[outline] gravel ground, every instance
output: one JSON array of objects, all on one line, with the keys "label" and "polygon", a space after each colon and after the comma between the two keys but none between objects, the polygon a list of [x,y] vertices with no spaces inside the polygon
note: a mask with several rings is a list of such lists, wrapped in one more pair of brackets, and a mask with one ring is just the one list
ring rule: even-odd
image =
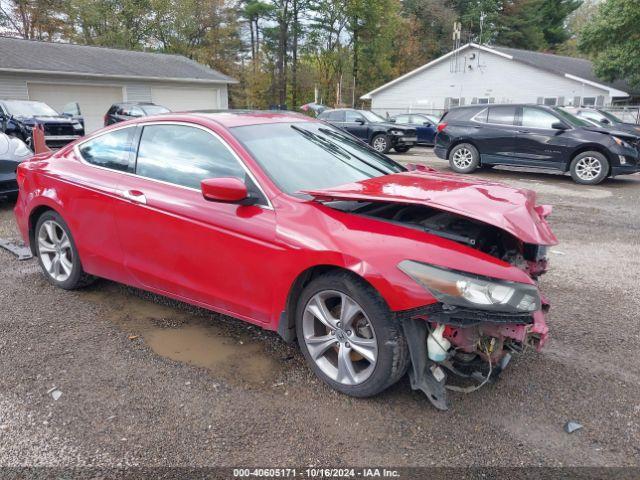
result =
[{"label": "gravel ground", "polygon": [[[576,186],[567,176],[495,169],[477,175],[538,191],[541,201],[555,206],[550,221],[561,243],[551,251],[551,269],[540,284],[552,303],[550,344],[540,355],[530,351],[514,360],[499,382],[468,395],[453,393],[451,411],[437,412],[422,395],[411,391],[406,378],[376,398],[359,400],[337,394],[313,378],[297,348],[287,346],[275,335],[235,320],[106,281],[72,293],[53,288],[45,281],[35,260],[19,262],[7,251],[0,251],[0,466],[262,466],[266,465],[519,466],[638,466],[640,457],[640,357],[635,349],[639,346],[640,274],[640,175],[621,177],[595,187]],[[18,238],[10,205],[0,201],[0,238]],[[447,165],[423,148],[393,158],[420,162],[445,170]],[[562,430],[568,420],[580,422],[584,428],[570,435]],[[52,396],[54,386],[61,395],[56,401]]]}]

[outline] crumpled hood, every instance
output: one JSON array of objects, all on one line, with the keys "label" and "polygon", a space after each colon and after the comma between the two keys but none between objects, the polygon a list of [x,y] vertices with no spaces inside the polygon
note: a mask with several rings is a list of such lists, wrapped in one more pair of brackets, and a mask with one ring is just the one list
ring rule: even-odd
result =
[{"label": "crumpled hood", "polygon": [[45,124],[68,124],[77,123],[76,121],[67,117],[61,116],[38,116],[34,117],[14,117],[22,123],[26,125]]},{"label": "crumpled hood", "polygon": [[635,134],[629,131],[617,130],[615,126],[611,127],[594,127],[582,127],[586,130],[590,131],[624,138],[628,138],[634,140],[640,140],[640,130]]},{"label": "crumpled hood", "polygon": [[353,200],[391,202],[424,205],[477,220],[505,230],[524,242],[541,245],[554,245],[559,242],[544,219],[551,211],[550,206],[536,205],[536,193],[526,189],[520,189],[497,183],[429,171],[416,171],[393,174],[320,190],[307,190],[301,191],[321,201],[342,200]]}]

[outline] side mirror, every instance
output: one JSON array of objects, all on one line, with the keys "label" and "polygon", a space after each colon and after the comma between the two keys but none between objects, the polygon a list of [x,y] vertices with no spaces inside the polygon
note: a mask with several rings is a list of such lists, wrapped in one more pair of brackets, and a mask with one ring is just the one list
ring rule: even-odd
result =
[{"label": "side mirror", "polygon": [[201,181],[201,191],[203,196],[206,200],[224,203],[235,203],[245,205],[249,205],[255,203],[255,199],[249,196],[247,188],[243,181],[234,177],[223,177],[207,179]]},{"label": "side mirror", "polygon": [[387,120],[392,123],[396,123],[396,119],[394,118],[390,118],[392,119]]},{"label": "side mirror", "polygon": [[611,124],[610,120],[609,120],[605,118],[604,118],[599,121],[602,123],[607,124]]},{"label": "side mirror", "polygon": [[364,119],[360,118],[356,118],[358,119],[355,119],[355,123],[357,123],[361,125],[364,125]]},{"label": "side mirror", "polygon": [[428,126],[432,126],[432,123],[427,121],[426,121],[422,123],[424,124],[422,125]]},{"label": "side mirror", "polygon": [[560,121],[556,122],[551,125],[552,129],[559,130],[563,131],[568,129],[568,127],[562,122],[558,122]]}]

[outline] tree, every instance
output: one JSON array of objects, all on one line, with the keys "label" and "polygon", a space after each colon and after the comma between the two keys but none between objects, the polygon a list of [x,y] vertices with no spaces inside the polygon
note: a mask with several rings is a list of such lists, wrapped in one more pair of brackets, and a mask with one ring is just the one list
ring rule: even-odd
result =
[{"label": "tree", "polygon": [[53,40],[61,37],[66,29],[66,25],[61,11],[65,0],[0,0],[0,34],[3,30],[7,33],[27,39],[48,40]]},{"label": "tree", "polygon": [[590,54],[594,60],[595,73],[605,81],[613,81],[619,79],[626,79],[633,87],[640,87],[640,6],[638,0],[605,0],[599,7],[598,12],[582,31],[578,40],[578,48],[585,53]]},{"label": "tree", "polygon": [[570,34],[566,27],[567,17],[573,12],[582,4],[582,0],[544,0],[540,6],[540,11],[541,27],[547,47],[552,50],[569,39]]},{"label": "tree", "polygon": [[505,3],[503,10],[496,22],[496,32],[495,43],[498,45],[531,50],[539,50],[546,47],[546,43],[544,33],[541,27],[542,21],[541,5],[544,0],[510,0]]}]

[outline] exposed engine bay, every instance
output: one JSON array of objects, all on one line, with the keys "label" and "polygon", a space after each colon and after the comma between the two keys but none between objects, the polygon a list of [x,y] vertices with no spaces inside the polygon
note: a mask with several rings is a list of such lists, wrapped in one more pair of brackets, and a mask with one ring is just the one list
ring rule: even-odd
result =
[{"label": "exposed engine bay", "polygon": [[[545,313],[550,306],[542,297],[541,308],[534,312],[513,314],[466,308],[439,302],[411,312],[403,312],[400,316],[409,346],[412,364],[410,375],[412,388],[422,390],[436,407],[443,410],[448,408],[446,390],[468,393],[496,380],[513,355],[530,347],[540,350],[546,339],[548,328],[545,321]],[[427,206],[403,203],[342,201],[330,203],[332,208],[400,225],[451,240],[483,252],[521,269],[535,280],[547,270],[547,246],[526,243],[500,228],[475,220]],[[446,384],[447,374],[455,376],[470,384],[466,386]]]},{"label": "exposed engine bay", "polygon": [[524,243],[510,234],[498,228],[488,224],[451,213],[420,205],[410,205],[397,203],[355,202],[336,202],[331,207],[343,209],[352,213],[376,218],[416,229],[469,246],[509,263],[523,270],[534,279],[546,272],[547,262],[546,258],[547,250],[546,246]]}]

